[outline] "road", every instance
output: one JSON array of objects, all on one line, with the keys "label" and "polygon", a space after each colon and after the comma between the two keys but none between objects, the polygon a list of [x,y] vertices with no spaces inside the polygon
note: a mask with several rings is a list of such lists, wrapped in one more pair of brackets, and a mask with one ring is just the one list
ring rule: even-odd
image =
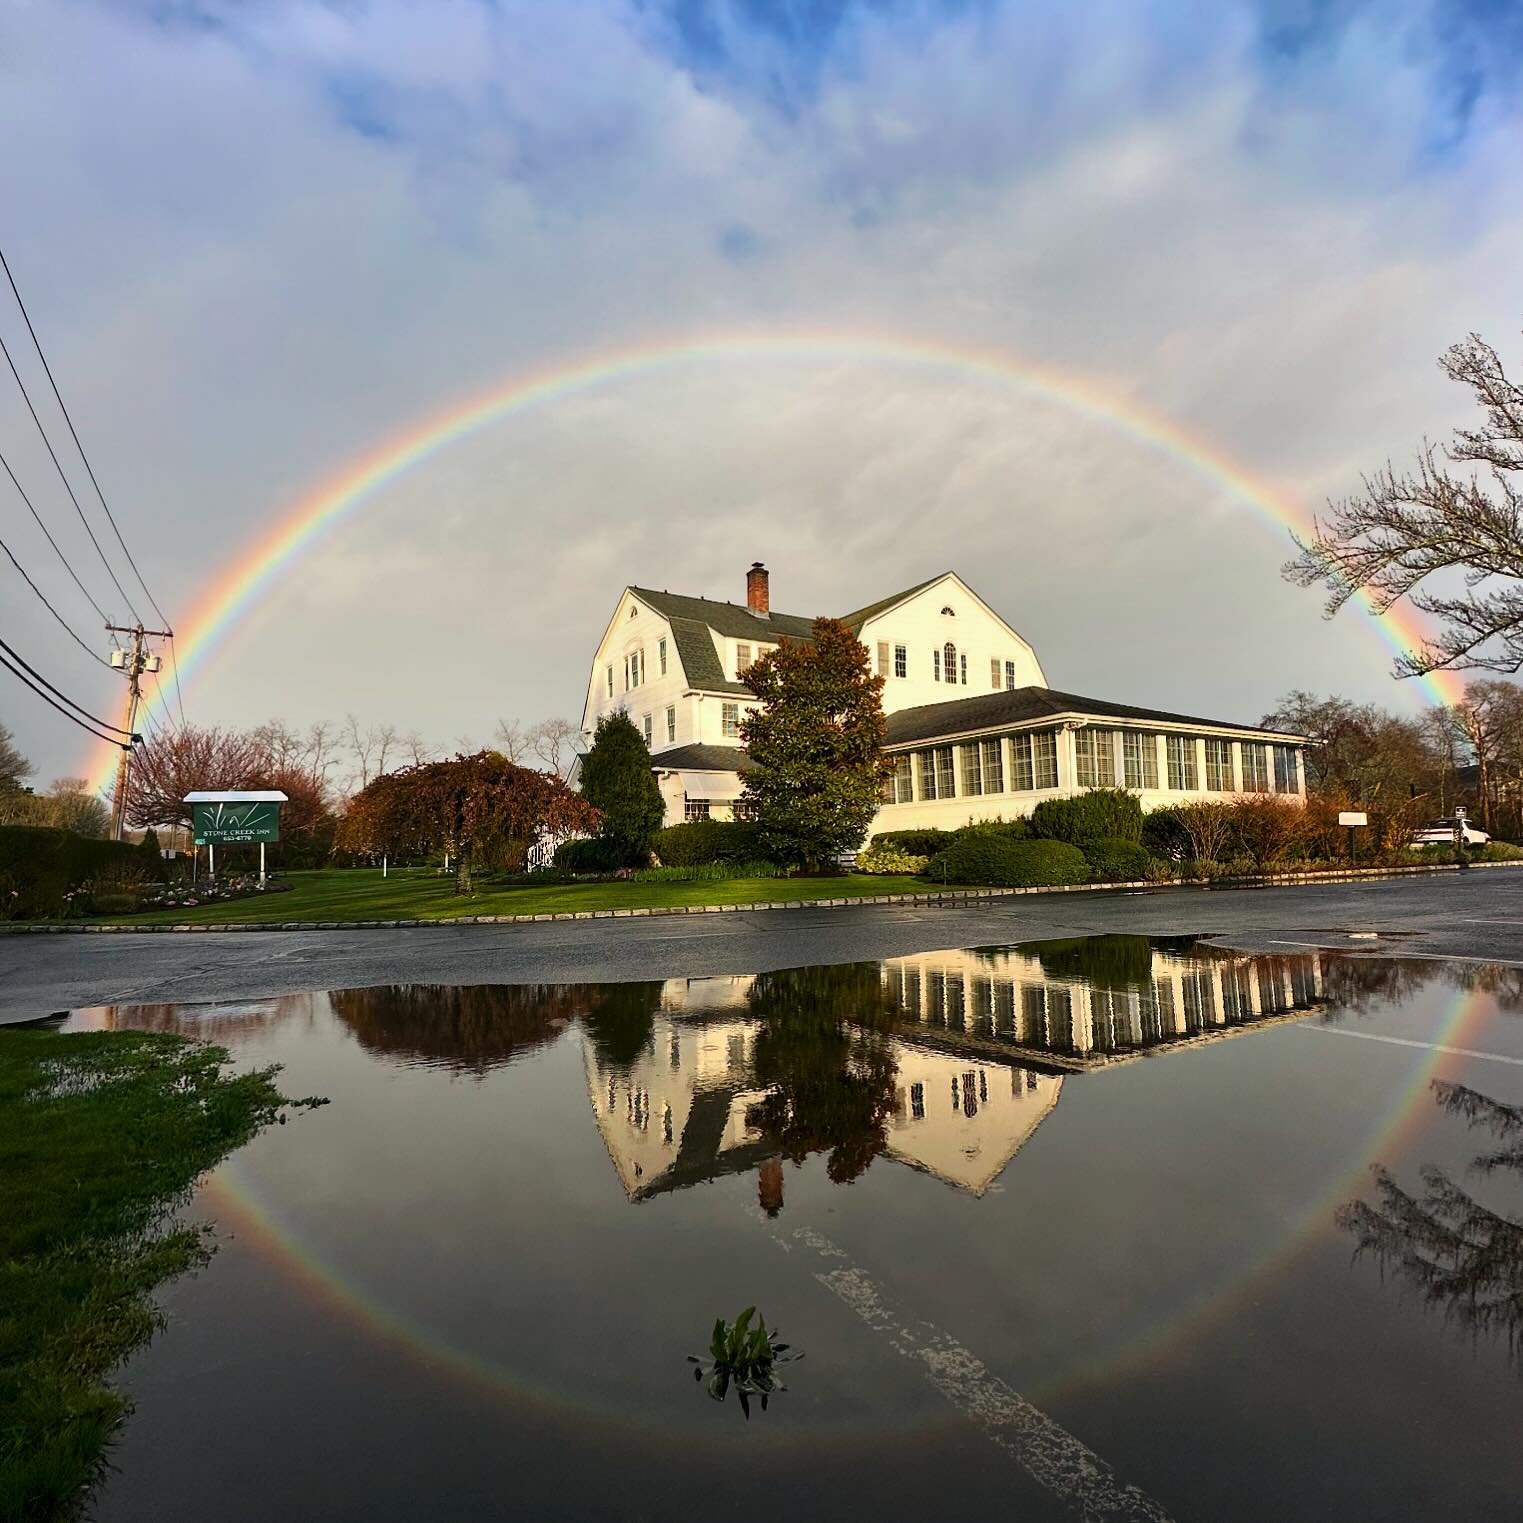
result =
[{"label": "road", "polygon": [[1288,888],[1036,896],[956,907],[880,906],[429,929],[136,935],[25,935],[0,937],[0,1024],[96,1004],[218,1001],[326,989],[413,982],[482,983],[595,982],[754,972],[782,967],[876,959],[944,948],[1103,933],[1216,935],[1246,947],[1294,944],[1349,946],[1351,932],[1391,936],[1391,951],[1523,963],[1523,870],[1475,870],[1465,874]]}]

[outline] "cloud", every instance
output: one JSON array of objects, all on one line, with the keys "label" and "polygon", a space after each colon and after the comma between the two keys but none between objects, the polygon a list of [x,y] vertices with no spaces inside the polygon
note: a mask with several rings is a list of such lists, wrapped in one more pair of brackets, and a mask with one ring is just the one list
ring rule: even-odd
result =
[{"label": "cloud", "polygon": [[[862,333],[999,353],[1088,376],[1202,436],[1311,506],[1465,415],[1432,361],[1470,328],[1515,343],[1523,237],[1515,36],[1476,9],[1087,3],[688,8],[630,4],[270,3],[126,8],[73,1],[11,17],[0,131],[28,148],[0,168],[12,228],[7,247],[97,465],[159,599],[175,610],[312,485],[416,419],[513,377],[598,353],[704,333]],[[735,597],[748,562],[768,559],[781,607],[841,610],[948,565],[960,569],[1036,643],[1053,680],[1097,694],[1252,718],[1288,686],[1321,686],[1398,704],[1385,653],[1353,613],[1324,626],[1316,598],[1278,580],[1286,542],[1262,514],[1112,425],[957,367],[838,351],[762,355],[740,343],[725,357],[653,366],[504,420],[388,485],[296,565],[188,688],[193,715],[220,722],[361,712],[441,737],[488,734],[497,713],[576,712],[592,643],[625,580]],[[106,705],[116,690],[6,583],[7,627],[67,691]],[[17,404],[0,400],[0,442],[90,581],[89,551]],[[0,711],[47,773],[79,768],[76,737],[12,692]],[[70,587],[15,503],[0,502],[7,540],[64,606]]]}]

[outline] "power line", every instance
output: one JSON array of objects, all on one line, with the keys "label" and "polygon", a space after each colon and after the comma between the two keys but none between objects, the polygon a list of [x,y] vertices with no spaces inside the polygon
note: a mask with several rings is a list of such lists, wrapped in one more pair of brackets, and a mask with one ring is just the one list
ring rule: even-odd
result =
[{"label": "power line", "polygon": [[126,752],[131,752],[131,743],[122,741],[118,736],[108,734],[79,718],[51,697],[21,671],[12,665],[6,655],[0,654],[0,665],[17,677],[21,682],[72,723],[96,737]]},{"label": "power line", "polygon": [[35,425],[59,476],[87,534],[110,578],[136,621],[141,623],[142,619],[119,581],[89,523],[40,419],[4,339],[0,335],[0,349],[22,394]]},{"label": "power line", "polygon": [[102,720],[71,699],[22,658],[16,650],[0,638],[0,649],[39,683],[85,717],[103,728],[116,731],[121,734],[131,736],[131,731]]},{"label": "power line", "polygon": [[49,380],[55,398],[68,426],[74,444],[119,545],[141,588],[165,628],[170,628],[170,622],[157,604],[134,560],[105,498],[62,396],[3,251],[0,248],[0,261],[37,353]]},{"label": "power line", "polygon": [[181,727],[185,727],[187,722],[185,716],[174,635],[171,629],[169,636],[169,646],[177,705],[179,710]]},{"label": "power line", "polygon": [[88,645],[67,622],[41,591],[4,541],[0,538],[0,549],[9,559],[16,570],[58,623],[91,659],[109,669],[109,663]]},{"label": "power line", "polygon": [[4,456],[0,453],[0,463],[20,496],[77,587],[104,623],[109,623],[108,617],[85,587],[66,556],[53,537]]}]

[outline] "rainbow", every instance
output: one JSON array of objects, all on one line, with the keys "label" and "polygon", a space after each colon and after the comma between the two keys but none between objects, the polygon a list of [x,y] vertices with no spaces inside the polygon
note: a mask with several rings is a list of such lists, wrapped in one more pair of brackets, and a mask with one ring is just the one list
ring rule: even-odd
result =
[{"label": "rainbow", "polygon": [[[258,599],[326,535],[388,484],[488,425],[576,393],[687,365],[743,362],[761,357],[838,362],[867,360],[940,369],[1064,407],[1171,459],[1257,510],[1277,531],[1310,529],[1308,514],[1286,491],[1252,472],[1182,425],[1091,377],[1023,360],[1000,351],[925,339],[849,332],[791,333],[785,330],[669,338],[581,356],[519,374],[423,418],[355,458],[281,512],[275,524],[237,554],[202,591],[182,627],[180,663],[188,680],[223,643]],[[1373,621],[1377,636],[1398,656],[1421,645],[1424,631],[1414,611],[1401,604]],[[1430,703],[1451,704],[1462,695],[1463,681],[1451,672],[1418,679]],[[110,787],[118,753],[103,747],[88,772],[97,788]]]}]

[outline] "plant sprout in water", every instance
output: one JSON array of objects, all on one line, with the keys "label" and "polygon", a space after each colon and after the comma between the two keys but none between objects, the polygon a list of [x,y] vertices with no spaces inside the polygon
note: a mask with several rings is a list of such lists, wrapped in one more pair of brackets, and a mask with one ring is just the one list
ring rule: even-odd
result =
[{"label": "plant sprout in water", "polygon": [[762,1409],[766,1410],[769,1395],[786,1388],[776,1372],[776,1365],[802,1357],[801,1352],[791,1351],[788,1344],[776,1341],[760,1317],[752,1327],[755,1306],[745,1309],[731,1324],[719,1317],[714,1324],[708,1360],[689,1355],[688,1360],[694,1367],[695,1380],[703,1381],[707,1375],[707,1390],[712,1399],[723,1403],[731,1387],[735,1389],[744,1415],[749,1419],[751,1395],[759,1396]]}]

